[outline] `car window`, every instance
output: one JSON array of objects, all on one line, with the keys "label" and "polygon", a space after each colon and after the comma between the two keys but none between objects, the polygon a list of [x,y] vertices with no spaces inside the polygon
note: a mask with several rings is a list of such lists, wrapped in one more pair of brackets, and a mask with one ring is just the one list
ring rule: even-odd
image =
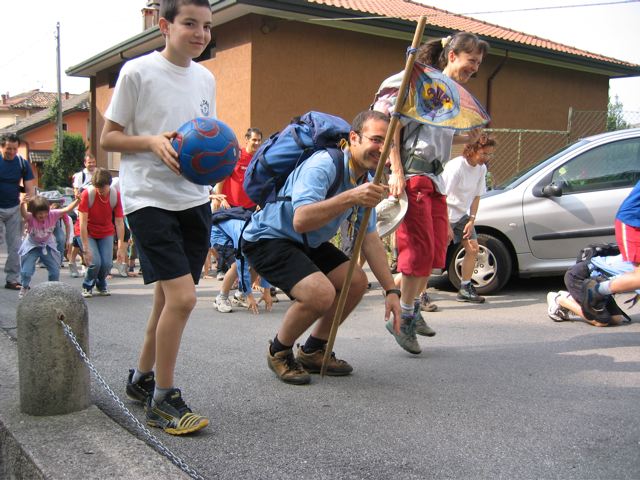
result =
[{"label": "car window", "polygon": [[531,165],[519,171],[510,178],[499,185],[494,187],[495,190],[507,190],[515,188],[534,174],[543,169],[554,162],[559,158],[576,149],[582,147],[585,143],[589,143],[585,140],[581,140],[567,147],[564,147],[549,157]]},{"label": "car window", "polygon": [[552,181],[557,184],[562,183],[564,194],[609,189],[633,187],[640,179],[640,138],[634,138],[609,143],[594,148],[574,158],[554,171]]}]

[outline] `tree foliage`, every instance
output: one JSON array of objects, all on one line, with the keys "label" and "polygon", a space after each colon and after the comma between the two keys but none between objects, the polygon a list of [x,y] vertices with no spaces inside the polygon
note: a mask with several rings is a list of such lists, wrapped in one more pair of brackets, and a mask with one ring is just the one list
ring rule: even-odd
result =
[{"label": "tree foliage", "polygon": [[630,127],[629,123],[625,121],[624,116],[623,108],[623,104],[619,100],[617,94],[612,102],[611,96],[609,99],[607,114],[607,131],[613,131],[618,130],[625,129]]},{"label": "tree foliage", "polygon": [[65,132],[63,135],[63,149],[61,154],[56,141],[52,155],[44,164],[42,179],[43,188],[47,190],[71,186],[71,178],[73,174],[83,168],[84,157],[87,150],[87,147],[83,140],[82,136],[78,134],[70,134]]}]

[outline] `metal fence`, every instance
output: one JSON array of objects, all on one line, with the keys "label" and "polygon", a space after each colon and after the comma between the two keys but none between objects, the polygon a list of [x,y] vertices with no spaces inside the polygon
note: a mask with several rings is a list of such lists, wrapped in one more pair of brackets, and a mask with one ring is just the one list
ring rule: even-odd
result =
[{"label": "metal fence", "polygon": [[[519,172],[549,156],[568,145],[581,138],[603,132],[607,130],[607,111],[579,111],[570,109],[568,115],[567,130],[485,129],[492,133],[497,143],[494,158],[488,166],[489,172],[488,187],[505,182]],[[640,123],[640,112],[624,112],[626,120],[630,126]],[[452,156],[460,156],[465,145],[455,145],[452,152]],[[639,121],[634,123],[634,118]]]}]

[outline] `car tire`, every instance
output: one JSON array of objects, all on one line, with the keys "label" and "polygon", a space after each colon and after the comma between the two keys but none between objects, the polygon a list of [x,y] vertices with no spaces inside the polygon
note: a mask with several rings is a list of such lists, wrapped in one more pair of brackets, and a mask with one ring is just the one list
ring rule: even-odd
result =
[{"label": "car tire", "polygon": [[[507,247],[497,238],[487,234],[478,234],[478,241],[480,249],[479,260],[476,265],[472,279],[474,285],[478,294],[484,295],[494,293],[502,289],[512,275],[512,261]],[[455,250],[449,262],[447,269],[448,279],[457,290],[460,286],[461,280],[461,263],[464,256],[464,252],[460,244]]]}]

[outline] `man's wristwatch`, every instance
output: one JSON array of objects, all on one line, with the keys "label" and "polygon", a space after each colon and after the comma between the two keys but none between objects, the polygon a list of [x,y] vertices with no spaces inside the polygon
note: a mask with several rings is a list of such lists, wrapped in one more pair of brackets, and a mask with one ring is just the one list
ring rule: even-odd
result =
[{"label": "man's wristwatch", "polygon": [[390,289],[385,291],[385,297],[389,295],[390,294],[396,294],[400,299],[401,295],[401,290],[399,289]]}]

